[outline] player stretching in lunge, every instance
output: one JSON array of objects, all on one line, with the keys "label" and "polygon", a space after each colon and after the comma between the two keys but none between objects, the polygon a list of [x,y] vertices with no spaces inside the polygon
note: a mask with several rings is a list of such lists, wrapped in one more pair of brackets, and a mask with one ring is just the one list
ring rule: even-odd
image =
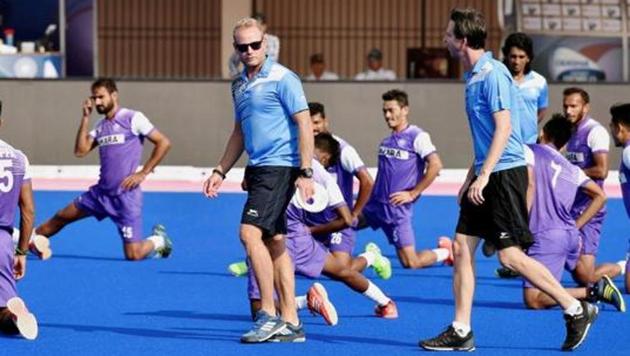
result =
[{"label": "player stretching in lunge", "polygon": [[[564,269],[574,273],[580,253],[581,243],[579,231],[601,208],[607,200],[604,191],[578,168],[565,159],[558,151],[564,147],[570,138],[572,129],[571,124],[560,114],[556,114],[545,124],[540,140],[540,144],[532,144],[525,146],[525,156],[532,181],[533,192],[528,192],[528,203],[531,207],[529,218],[529,226],[534,238],[534,244],[528,249],[527,254],[548,268],[557,281],[561,281],[562,273]],[[621,294],[610,278],[605,275],[591,287],[566,288],[568,292],[575,298],[592,302],[602,301],[613,305],[620,311],[625,312],[625,303]],[[557,305],[556,301],[525,279],[524,284],[524,301],[529,308],[540,309]],[[570,213],[578,190],[590,197],[590,201],[579,216],[575,220]]]},{"label": "player stretching in lunge", "polygon": [[[287,210],[287,231],[286,248],[294,264],[296,273],[312,278],[316,278],[323,274],[331,278],[342,282],[355,291],[362,294],[376,303],[375,313],[379,317],[393,319],[398,317],[398,311],[393,301],[388,297],[374,284],[367,279],[360,273],[339,262],[322,243],[314,239],[309,229],[305,224],[305,210],[291,202]],[[328,228],[338,230],[349,226],[352,221],[350,212],[335,180],[317,161],[313,161],[312,166],[314,173],[313,177],[314,181],[324,187],[328,196],[328,207],[335,208],[339,214],[338,220],[329,223]],[[307,307],[312,311],[322,315],[328,324],[334,325],[338,322],[336,312],[327,298],[325,291],[321,285],[315,284],[309,291],[307,296],[298,296],[296,299],[298,310]],[[248,293],[251,303],[253,316],[260,307],[258,287],[251,268],[248,274]],[[281,332],[280,336],[276,335],[271,341],[298,342],[304,338],[283,338]]]},{"label": "player stretching in lunge", "polygon": [[[7,334],[20,334],[27,339],[36,339],[38,332],[38,326],[35,317],[29,312],[24,303],[17,295],[16,281],[24,277],[26,270],[26,256],[29,238],[33,229],[34,207],[29,163],[26,155],[0,139],[0,332]],[[20,210],[20,226],[18,234],[20,240],[15,248],[11,236],[14,231],[13,225],[18,205]],[[0,126],[2,126],[1,111],[3,105],[0,101]],[[3,345],[3,349],[8,351],[8,346]]]},{"label": "player stretching in lunge", "polygon": [[[382,229],[391,244],[395,246],[400,263],[405,268],[417,269],[429,266],[439,262],[451,263],[452,259],[451,241],[447,238],[441,238],[436,249],[417,252],[415,248],[415,236],[412,225],[413,205],[420,197],[423,191],[430,186],[441,170],[442,164],[428,133],[408,122],[409,108],[408,95],[403,91],[395,89],[383,94],[383,114],[387,125],[392,131],[391,135],[382,141],[379,150],[377,176],[372,194],[360,218],[360,229],[369,226],[373,229]],[[366,246],[366,251],[380,252],[375,244],[371,243]]]},{"label": "player stretching in lunge", "polygon": [[[169,139],[154,127],[144,114],[138,111],[120,107],[118,100],[118,92],[115,82],[110,79],[99,79],[92,84],[91,89],[92,94],[83,104],[82,117],[76,138],[74,154],[78,157],[84,157],[95,148],[99,147],[100,167],[99,182],[77,198],[36,229],[30,244],[30,250],[43,259],[49,259],[52,253],[48,240],[67,225],[81,219],[92,216],[100,220],[109,217],[116,225],[123,242],[124,255],[127,260],[140,260],[153,255],[166,258],[171,254],[172,246],[162,225],[154,225],[152,236],[143,240],[142,225],[142,193],[140,185],[164,157],[171,146]],[[154,144],[154,149],[141,170],[136,171],[141,159],[143,144],[145,138]],[[105,116],[97,122],[92,130],[88,131],[89,119],[94,107],[98,113]]]}]

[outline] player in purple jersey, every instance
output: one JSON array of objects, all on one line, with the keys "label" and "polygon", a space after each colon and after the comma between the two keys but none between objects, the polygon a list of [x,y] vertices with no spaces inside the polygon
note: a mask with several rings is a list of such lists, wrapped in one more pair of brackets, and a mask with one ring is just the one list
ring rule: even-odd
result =
[{"label": "player in purple jersey", "polygon": [[373,229],[382,229],[391,244],[395,246],[400,263],[405,268],[423,268],[438,262],[448,261],[451,257],[450,239],[445,240],[446,245],[433,250],[415,251],[415,236],[412,225],[413,204],[419,199],[422,193],[434,181],[442,167],[442,163],[430,138],[429,134],[418,127],[409,123],[409,104],[407,94],[403,91],[395,89],[383,94],[383,114],[387,125],[392,131],[391,135],[385,138],[379,147],[378,170],[373,192],[360,218],[359,229],[369,226]]},{"label": "player in purple jersey", "polygon": [[[21,298],[17,296],[16,281],[24,278],[26,271],[26,256],[29,238],[33,229],[34,207],[30,171],[28,159],[22,152],[14,148],[0,139],[0,332],[7,334],[19,334],[28,339],[36,339],[38,332],[37,322],[33,314],[29,312]],[[15,248],[12,239],[13,227],[17,207],[20,211],[19,239]],[[0,128],[4,120],[1,118],[2,102],[0,102]]]},{"label": "player in purple jersey", "polygon": [[[315,155],[321,164],[335,177],[347,204],[352,211],[352,219],[357,219],[362,212],[372,192],[374,182],[363,161],[355,149],[343,139],[331,134],[329,121],[324,106],[320,103],[313,102],[308,104],[315,137]],[[356,233],[355,229],[348,228],[332,234],[324,235],[314,232],[316,238],[322,241],[329,247],[332,254],[342,262],[357,271],[362,271],[367,267],[362,263],[363,259],[352,259],[352,253],[355,245]],[[391,266],[388,259],[381,259],[375,258],[372,266],[380,278],[391,278]],[[322,219],[312,219],[309,224],[322,224],[335,218],[335,214],[325,212],[316,216]],[[356,202],[354,200],[354,180],[355,176],[359,182],[359,190]],[[322,134],[328,135],[326,137],[316,138]],[[331,141],[331,137],[337,144]]]},{"label": "player in purple jersey", "polygon": [[[578,229],[586,223],[599,211],[606,201],[605,193],[599,186],[585,175],[578,167],[573,165],[558,152],[565,146],[571,136],[572,124],[561,114],[556,114],[545,125],[539,140],[540,144],[531,144],[525,147],[525,153],[532,189],[528,191],[528,205],[530,209],[529,226],[534,238],[534,243],[528,250],[527,254],[547,267],[559,283],[564,269],[575,273],[581,245]],[[610,278],[604,275],[597,283],[590,287],[566,288],[567,292],[575,298],[592,302],[602,301],[613,305],[620,311],[625,312],[625,303],[621,294]],[[555,306],[558,302],[525,279],[523,296],[526,305],[533,309],[541,309]],[[592,199],[576,220],[571,214],[571,208],[579,190]]]},{"label": "player in purple jersey", "polygon": [[[355,230],[350,228],[328,233],[324,231],[329,224],[338,218],[338,213],[328,208],[319,213],[307,213],[306,222],[315,238],[329,248],[333,256],[342,264],[356,271],[362,272],[365,268],[372,267],[380,278],[389,279],[392,273],[391,264],[388,258],[382,255],[377,245],[373,243],[368,244],[368,248],[356,258],[352,258],[352,250],[354,246]],[[333,177],[337,175],[337,183],[348,205],[346,191],[339,183],[339,176],[345,173],[339,172],[341,164],[339,162],[342,158],[341,145],[337,138],[328,133],[322,132],[315,136],[315,155],[317,159],[328,171]],[[357,217],[352,214],[352,221],[356,223]],[[351,186],[345,189],[352,189]]]},{"label": "player in purple jersey", "polygon": [[[294,264],[296,273],[312,278],[316,278],[323,274],[328,277],[342,282],[355,291],[362,294],[376,303],[375,314],[379,317],[390,319],[398,318],[398,312],[395,303],[388,297],[374,284],[357,271],[352,269],[335,258],[325,246],[313,237],[312,228],[307,225],[306,211],[291,202],[287,210],[287,250]],[[328,197],[328,207],[336,210],[338,218],[321,227],[319,231],[326,232],[338,231],[351,225],[352,220],[350,211],[338,186],[336,181],[325,169],[322,165],[315,161],[312,165],[314,172],[313,179],[326,189]],[[322,311],[313,305],[312,296],[313,292],[309,291],[309,296],[298,296],[295,301],[299,309],[307,307],[312,311],[322,315],[330,325],[336,324],[336,317],[330,318],[328,308]],[[248,274],[248,290],[253,316],[261,308],[260,296],[254,274],[250,267]],[[315,303],[321,305],[329,303],[326,297],[324,302]]]},{"label": "player in purple jersey", "polygon": [[[573,125],[574,131],[566,147],[565,156],[569,161],[583,170],[586,175],[592,179],[601,187],[608,174],[609,164],[608,155],[610,139],[606,129],[589,115],[590,107],[590,96],[585,90],[575,87],[571,87],[564,90],[563,95],[563,108],[565,116]],[[582,250],[574,276],[577,282],[588,285],[594,283],[605,275],[612,278],[619,274],[619,270],[616,264],[608,263],[596,266],[596,257],[599,247],[601,230],[606,212],[605,205],[588,223],[581,227],[580,232],[582,240]],[[577,219],[591,199],[585,194],[578,191],[571,213]]]},{"label": "player in purple jersey", "polygon": [[[611,116],[610,127],[614,142],[616,147],[623,147],[622,156],[619,171],[619,177],[624,205],[629,218],[630,216],[630,103],[613,105],[610,109]],[[620,273],[625,274],[625,283],[626,293],[630,293],[630,263],[627,262],[630,258],[630,246],[629,248],[626,260],[618,263]]]},{"label": "player in purple jersey", "polygon": [[[92,95],[83,102],[82,116],[76,138],[74,154],[78,157],[84,157],[95,148],[99,147],[100,175],[98,183],[76,199],[36,229],[30,245],[31,251],[44,259],[50,258],[49,239],[67,225],[92,215],[99,220],[108,217],[115,223],[123,243],[124,256],[128,260],[140,260],[154,255],[158,257],[167,257],[171,254],[172,245],[162,225],[155,225],[151,236],[143,240],[142,225],[142,193],[140,185],[164,157],[171,146],[169,139],[154,127],[148,119],[140,112],[120,107],[118,90],[114,81],[107,78],[95,80],[91,87]],[[144,164],[141,170],[137,170],[141,159],[143,144],[145,138],[155,145],[149,158]],[[89,119],[94,107],[104,117],[97,122],[92,130],[88,131]]]}]

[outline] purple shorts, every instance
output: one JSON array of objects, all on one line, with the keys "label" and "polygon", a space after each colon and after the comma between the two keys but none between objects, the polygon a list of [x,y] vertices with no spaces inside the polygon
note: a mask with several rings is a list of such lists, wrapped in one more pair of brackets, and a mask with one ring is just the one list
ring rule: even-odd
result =
[{"label": "purple shorts", "polygon": [[[580,255],[581,245],[581,241],[579,231],[573,230],[554,229],[534,234],[534,243],[528,250],[528,255],[542,264],[549,270],[556,280],[560,281],[564,270],[573,271],[575,268]],[[529,281],[524,280],[524,288],[535,288]]]},{"label": "purple shorts", "polygon": [[142,222],[142,191],[138,188],[123,193],[119,195],[108,195],[101,192],[96,184],[86,192],[75,199],[74,202],[77,208],[100,221],[107,217],[111,219],[117,227],[120,236],[124,243],[132,243],[139,242],[143,239]]},{"label": "purple shorts", "polygon": [[17,296],[16,283],[13,272],[15,248],[13,244],[12,237],[8,232],[0,229],[0,307],[5,307],[8,300]]},{"label": "purple shorts", "polygon": [[[398,249],[415,245],[415,234],[412,225],[411,214],[406,212],[407,207],[394,207],[384,204],[368,204],[362,211],[367,223],[373,230],[380,229],[384,232],[390,244],[394,245]],[[398,218],[394,217],[395,214]]]},{"label": "purple shorts", "polygon": [[[300,234],[296,235],[288,235],[286,239],[286,248],[294,266],[295,273],[310,278],[316,278],[320,276],[324,267],[325,261],[328,255],[328,251],[321,242],[317,241],[309,234]],[[249,299],[260,299],[260,294],[257,282],[252,268],[248,268],[248,295]]]},{"label": "purple shorts", "polygon": [[594,218],[585,224],[580,230],[580,234],[582,241],[582,248],[581,253],[587,255],[591,255],[596,256],[598,251],[600,240],[601,231],[603,223],[603,219]]},{"label": "purple shorts", "polygon": [[315,236],[316,240],[322,242],[331,252],[340,252],[347,253],[350,255],[352,255],[354,249],[356,238],[356,231],[351,228],[347,228],[340,231],[320,236]]}]

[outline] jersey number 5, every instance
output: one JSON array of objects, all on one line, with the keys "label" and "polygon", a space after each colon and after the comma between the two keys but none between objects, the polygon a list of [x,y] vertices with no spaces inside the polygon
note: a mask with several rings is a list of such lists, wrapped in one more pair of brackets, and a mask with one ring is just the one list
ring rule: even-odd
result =
[{"label": "jersey number 5", "polygon": [[5,160],[0,160],[0,192],[5,193],[9,192],[13,187],[14,182],[14,178],[13,173],[8,169],[12,167],[12,160],[8,160],[4,159]]}]

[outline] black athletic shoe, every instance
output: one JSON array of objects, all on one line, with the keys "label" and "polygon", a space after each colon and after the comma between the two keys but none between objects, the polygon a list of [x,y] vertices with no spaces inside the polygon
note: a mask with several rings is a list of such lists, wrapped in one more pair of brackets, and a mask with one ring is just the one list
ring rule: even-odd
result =
[{"label": "black athletic shoe", "polygon": [[471,331],[464,337],[459,336],[451,324],[447,329],[436,337],[431,339],[424,340],[419,342],[419,346],[425,350],[436,351],[474,351],[475,349],[473,333]]},{"label": "black athletic shoe", "polygon": [[299,325],[295,326],[287,322],[286,323],[286,328],[277,333],[269,339],[268,338],[268,342],[283,342],[290,343],[305,342],[306,340],[305,334],[304,332],[302,323],[300,321]]},{"label": "black athletic shoe", "polygon": [[604,275],[598,282],[589,289],[589,293],[591,296],[588,301],[595,302],[602,302],[613,305],[617,310],[621,312],[625,312],[626,308],[624,299],[622,294],[613,282],[608,276]]},{"label": "black athletic shoe", "polygon": [[496,269],[495,272],[496,276],[503,279],[511,279],[515,278],[520,277],[519,273],[510,269],[506,267],[502,266],[502,267]]},{"label": "black athletic shoe", "polygon": [[562,347],[562,351],[569,351],[577,349],[580,346],[587,336],[592,324],[596,319],[598,315],[598,308],[594,305],[584,301],[580,301],[581,305],[583,309],[582,313],[574,316],[566,314],[564,316],[566,323],[567,335]]}]

